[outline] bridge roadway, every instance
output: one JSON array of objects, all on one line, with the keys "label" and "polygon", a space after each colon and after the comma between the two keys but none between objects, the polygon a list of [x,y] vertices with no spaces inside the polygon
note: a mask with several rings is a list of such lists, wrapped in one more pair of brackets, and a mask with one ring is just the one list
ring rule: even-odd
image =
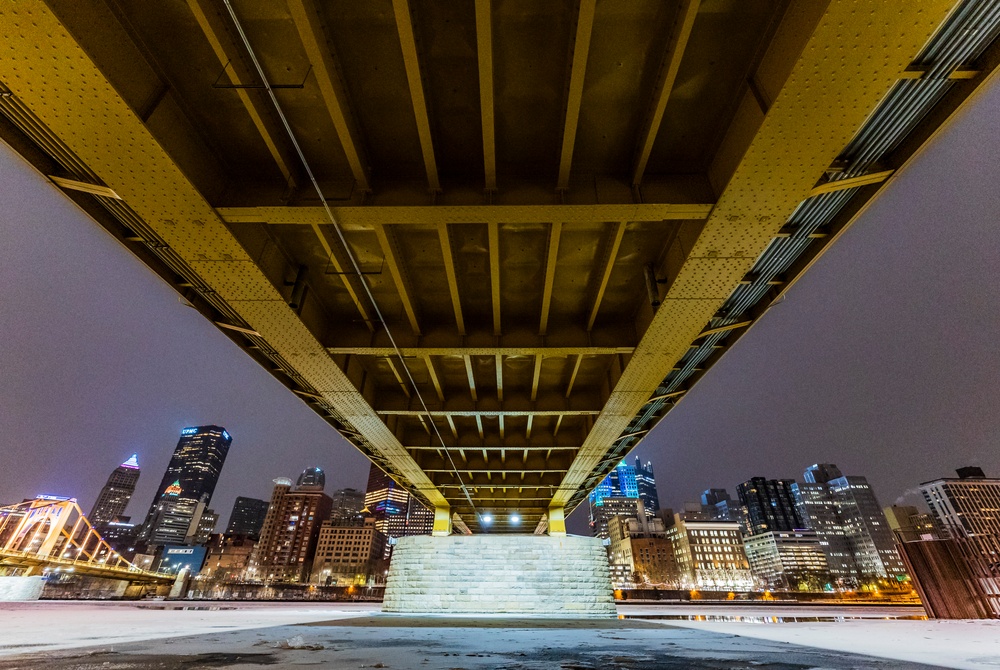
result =
[{"label": "bridge roadway", "polygon": [[148,584],[169,585],[175,581],[177,576],[146,571],[133,567],[128,568],[102,564],[94,561],[61,558],[57,556],[41,556],[34,552],[22,551],[12,551],[0,549],[0,568],[26,569],[30,572],[40,573],[43,569],[47,570],[67,572],[83,576],[127,581],[133,584]]},{"label": "bridge roadway", "polygon": [[456,518],[475,532],[488,512],[495,531],[564,530],[563,520],[849,223],[996,66],[996,12],[984,0],[897,2],[849,0],[562,0],[540,3],[513,0],[321,2],[314,0],[232,0],[177,0],[21,0],[0,5],[0,135],[353,444],[437,513],[436,532],[447,533]]}]

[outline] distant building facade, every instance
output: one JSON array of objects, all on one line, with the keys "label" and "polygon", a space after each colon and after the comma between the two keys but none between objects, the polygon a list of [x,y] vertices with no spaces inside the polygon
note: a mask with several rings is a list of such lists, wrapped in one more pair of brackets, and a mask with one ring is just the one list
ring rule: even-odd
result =
[{"label": "distant building facade", "polygon": [[364,501],[364,507],[375,520],[376,528],[389,539],[415,535],[428,535],[432,533],[434,512],[425,507],[390,477],[373,463],[370,470]]},{"label": "distant building facade", "polygon": [[226,532],[227,535],[237,535],[249,537],[253,540],[259,539],[261,530],[267,513],[269,502],[264,500],[240,496],[234,502]]},{"label": "distant building facade", "polygon": [[737,486],[737,492],[740,503],[745,510],[745,533],[752,535],[773,531],[789,531],[805,527],[797,512],[793,490],[794,480],[789,479],[769,480],[763,477],[755,477]]},{"label": "distant building facade", "polygon": [[268,510],[249,573],[250,578],[266,582],[296,583],[308,581],[321,523],[328,519],[332,508],[332,499],[322,491],[325,480],[311,468],[300,475],[297,485],[293,487],[291,481],[285,478],[275,479]]},{"label": "distant building facade", "polygon": [[665,585],[674,588],[681,578],[674,553],[673,544],[667,537],[663,520],[658,517],[647,517],[641,509],[635,518],[619,516],[613,517],[608,523],[610,544],[608,548],[609,562],[613,584],[622,587],[642,584]]},{"label": "distant building facade", "polygon": [[985,563],[996,574],[1000,574],[1000,479],[988,478],[978,466],[958,469],[959,478],[944,478],[922,483],[920,489],[932,514],[943,531],[953,537],[968,538]]},{"label": "distant building facade", "polygon": [[683,514],[674,514],[673,524],[667,528],[666,534],[673,544],[674,552],[683,587],[702,590],[748,591],[754,588],[753,578],[745,552],[742,532],[739,524],[735,522],[685,519]]},{"label": "distant building facade", "polygon": [[639,513],[640,500],[635,497],[627,497],[609,496],[601,499],[599,503],[594,504],[591,508],[590,524],[592,535],[606,540],[610,538],[609,524],[612,519],[616,517],[636,518]]},{"label": "distant building facade", "polygon": [[352,522],[348,525],[339,525],[332,520],[323,522],[320,528],[310,582],[322,585],[357,585],[361,586],[384,581],[387,564],[385,560],[385,552],[387,537],[376,528],[375,517],[366,517],[360,526]]},{"label": "distant building facade", "polygon": [[894,536],[880,504],[865,477],[859,476],[845,476],[834,464],[815,464],[804,472],[805,484],[796,486],[796,495],[801,515],[806,526],[815,530],[825,549],[832,577],[843,585],[863,585],[882,579],[904,580],[906,576],[905,566],[896,548]]},{"label": "distant building facade", "polygon": [[141,473],[137,459],[137,454],[133,454],[130,458],[113,470],[97,499],[87,518],[96,528],[111,522],[127,523],[129,519],[124,514],[134,492]]},{"label": "distant building facade", "polygon": [[206,546],[207,550],[205,561],[199,576],[204,579],[222,582],[234,582],[244,580],[256,544],[253,539],[246,535],[232,534],[214,534],[210,537]]},{"label": "distant building facade", "polygon": [[826,588],[830,580],[827,558],[816,532],[812,530],[773,531],[744,538],[744,547],[751,570],[759,585],[764,589],[789,591],[794,590],[820,591]]},{"label": "distant building facade", "polygon": [[353,488],[345,488],[335,491],[331,494],[332,504],[331,521],[341,525],[363,525],[365,518],[365,493]]},{"label": "distant building facade", "polygon": [[184,497],[179,482],[175,481],[163,491],[151,512],[143,529],[141,541],[150,546],[181,545],[193,545],[205,543],[213,532],[219,516],[203,502]]},{"label": "distant building facade", "polygon": [[701,496],[702,511],[709,519],[724,521],[739,521],[739,514],[737,510],[737,506],[726,489],[706,489]]}]

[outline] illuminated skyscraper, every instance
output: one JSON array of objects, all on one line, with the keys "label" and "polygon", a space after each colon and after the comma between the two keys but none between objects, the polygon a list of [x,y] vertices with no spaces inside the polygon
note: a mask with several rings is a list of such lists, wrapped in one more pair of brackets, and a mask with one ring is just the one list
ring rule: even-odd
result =
[{"label": "illuminated skyscraper", "polygon": [[117,467],[111,474],[101,491],[88,517],[93,525],[102,525],[113,521],[124,522],[128,520],[123,515],[135,490],[140,474],[136,453]]},{"label": "illuminated skyscraper", "polygon": [[894,538],[885,515],[865,477],[859,476],[845,476],[834,464],[816,464],[806,469],[804,475],[805,483],[793,486],[800,517],[804,525],[816,531],[824,549],[833,578],[848,583],[870,583],[874,580],[888,578],[902,578],[907,573],[895,546]]},{"label": "illuminated skyscraper", "polygon": [[644,465],[638,456],[635,457],[635,476],[636,480],[638,497],[643,500],[647,516],[652,518],[660,509],[652,463],[648,460]]},{"label": "illuminated skyscraper", "polygon": [[364,505],[370,515],[376,520],[375,527],[388,538],[397,538],[406,536],[430,534],[433,527],[433,511],[427,509],[402,488],[390,477],[374,464],[372,463],[364,500]]},{"label": "illuminated skyscraper", "polygon": [[[150,508],[139,541],[149,541],[156,532],[154,520],[158,504],[168,496],[167,491],[176,486],[180,489],[172,503],[176,503],[179,509],[190,507],[193,511],[198,503],[209,505],[232,441],[230,434],[222,427],[211,425],[184,428]],[[191,503],[187,507],[180,503]]]},{"label": "illuminated skyscraper", "polygon": [[609,538],[608,523],[613,516],[635,517],[640,507],[637,501],[642,500],[645,516],[650,517],[655,516],[655,510],[651,510],[648,505],[653,504],[658,511],[659,507],[651,464],[647,463],[644,468],[637,457],[636,467],[629,466],[624,460],[589,494],[590,524],[593,535],[603,538]]}]

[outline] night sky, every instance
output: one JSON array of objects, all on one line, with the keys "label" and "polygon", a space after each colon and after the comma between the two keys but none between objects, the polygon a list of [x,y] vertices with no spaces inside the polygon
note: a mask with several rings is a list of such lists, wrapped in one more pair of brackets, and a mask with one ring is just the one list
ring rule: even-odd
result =
[{"label": "night sky", "polygon": [[[662,504],[679,506],[710,486],[730,488],[752,476],[797,477],[813,462],[835,462],[848,474],[867,475],[884,506],[904,497],[913,503],[915,486],[965,465],[981,465],[988,475],[1000,476],[1000,138],[1000,88],[994,81],[884,192],[848,232],[716,366],[642,444],[637,453],[653,461]],[[330,427],[235,346],[45,180],[0,143],[0,504],[42,493],[75,496],[88,511],[112,468],[136,451],[143,473],[129,512],[140,523],[183,427],[211,423],[225,426],[235,439],[212,504],[225,522],[237,494],[267,498],[274,476],[294,477],[305,467],[318,466],[327,471],[327,489],[365,486],[369,462]],[[570,520],[571,531],[586,532],[583,506]]]}]

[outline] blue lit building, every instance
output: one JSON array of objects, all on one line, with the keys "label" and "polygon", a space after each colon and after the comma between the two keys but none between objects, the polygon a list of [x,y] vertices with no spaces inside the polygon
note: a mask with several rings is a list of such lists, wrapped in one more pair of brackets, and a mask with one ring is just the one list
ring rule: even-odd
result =
[{"label": "blue lit building", "polygon": [[647,517],[654,516],[659,506],[652,466],[648,461],[644,466],[637,456],[634,467],[623,460],[589,495],[590,509],[590,525],[594,535],[604,538],[608,538],[608,523],[611,517],[616,516],[636,517],[642,508]]}]

